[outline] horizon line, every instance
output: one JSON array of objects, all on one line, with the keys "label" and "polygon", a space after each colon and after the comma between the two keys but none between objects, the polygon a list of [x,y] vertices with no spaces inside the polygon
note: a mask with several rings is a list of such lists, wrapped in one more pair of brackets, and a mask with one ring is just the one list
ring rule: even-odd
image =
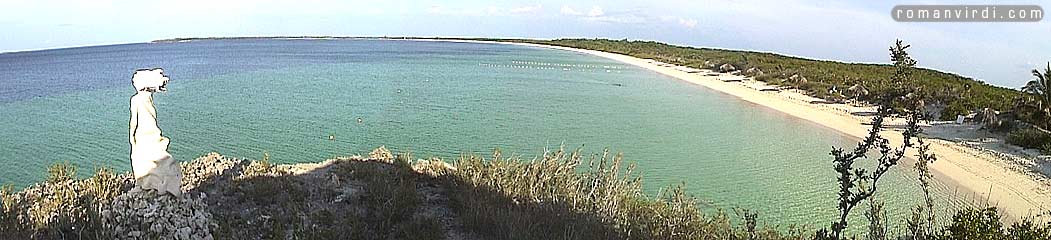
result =
[{"label": "horizon line", "polygon": [[[695,48],[772,54],[787,57],[818,61],[824,61],[849,64],[889,65],[891,63],[881,62],[849,61],[837,59],[829,59],[783,53],[769,50],[739,49],[705,46],[696,46],[684,44],[677,44],[656,40],[622,38],[622,39],[605,38],[569,37],[547,38],[513,37],[494,37],[460,36],[374,36],[302,35],[261,35],[257,36],[222,36],[200,37],[180,37],[156,39],[143,42],[123,42],[103,44],[92,44],[68,46],[49,48],[8,51],[0,51],[0,55],[70,49],[138,44],[169,43],[177,43],[181,41],[234,40],[271,39],[308,40],[312,39],[351,40],[396,40],[400,39],[409,40],[417,39],[422,40],[454,40],[458,39],[473,40],[542,40],[577,39],[600,39],[618,41],[622,40],[633,41],[647,41],[670,45]],[[920,68],[958,76],[984,84],[999,87],[1020,91],[1021,87],[1012,87],[993,84],[983,79],[978,78],[951,71],[921,66],[916,67]]]}]

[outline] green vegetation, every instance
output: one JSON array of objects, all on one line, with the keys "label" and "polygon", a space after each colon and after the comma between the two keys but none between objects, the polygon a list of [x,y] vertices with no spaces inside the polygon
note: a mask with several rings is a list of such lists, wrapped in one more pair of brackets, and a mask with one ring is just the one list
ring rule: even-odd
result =
[{"label": "green vegetation", "polygon": [[[323,162],[303,173],[288,165],[274,165],[256,161],[206,156],[185,165],[184,171],[190,178],[205,177],[183,183],[191,188],[187,196],[205,194],[206,209],[218,225],[210,232],[218,239],[445,239],[451,230],[484,239],[813,239],[817,233],[803,227],[780,229],[757,225],[758,214],[738,210],[736,215],[702,213],[696,198],[686,195],[682,186],[668,188],[656,197],[645,196],[640,189],[641,180],[622,159],[607,152],[591,155],[560,150],[533,160],[501,157],[498,152],[488,159],[469,154],[449,165],[436,159],[409,164],[408,155],[386,158],[339,158]],[[3,210],[0,215],[0,239],[51,239],[62,238],[111,239],[127,232],[118,232],[91,215],[113,203],[91,200],[87,197],[127,196],[128,175],[113,175],[106,170],[86,179],[73,181],[77,185],[43,197],[24,199],[41,191],[41,187],[58,188],[44,183],[15,192],[9,186],[0,188]],[[944,226],[930,226],[930,234],[923,238],[904,235],[897,239],[1051,239],[1051,223],[1035,223],[1028,219],[1005,227],[994,208],[961,210]],[[461,222],[461,226],[451,228],[427,212],[444,209]],[[193,174],[206,165],[223,166],[211,176]],[[97,196],[86,186],[93,182],[105,182],[94,189],[111,189]],[[436,195],[448,196],[447,205],[433,205]],[[70,200],[59,200],[56,196],[78,196]],[[33,218],[29,216],[51,216],[46,218]]]},{"label": "green vegetation", "polygon": [[3,208],[0,212],[0,239],[24,239],[28,238],[57,239],[80,237],[96,239],[105,239],[111,237],[109,227],[105,225],[100,212],[116,197],[127,190],[130,185],[130,180],[127,175],[117,175],[105,168],[99,169],[91,178],[80,180],[75,179],[75,167],[68,163],[59,163],[48,168],[48,177],[46,181],[16,193],[11,186],[0,187],[0,197]]},{"label": "green vegetation", "polygon": [[1046,154],[1051,154],[1051,134],[1048,133],[1035,128],[1028,128],[1024,129],[1019,129],[1008,134],[1006,141],[1007,143],[1027,148],[1039,149]]},{"label": "green vegetation", "polygon": [[1049,62],[1047,68],[1041,73],[1039,69],[1033,69],[1031,73],[1035,78],[1028,82],[1021,90],[1029,95],[1024,100],[1019,103],[1021,109],[1026,109],[1019,114],[1021,118],[1028,120],[1039,128],[1047,129],[1051,129],[1051,62]]},{"label": "green vegetation", "polygon": [[[718,70],[723,64],[729,64],[740,70],[756,69],[752,71],[742,71],[747,75],[751,75],[758,80],[774,84],[787,86],[803,90],[815,96],[832,101],[843,101],[849,99],[872,101],[880,95],[892,90],[894,86],[889,76],[893,76],[896,70],[893,66],[885,64],[868,64],[815,60],[769,53],[733,50],[676,46],[658,42],[597,39],[569,39],[547,40],[505,39],[500,41],[522,42],[580,48],[610,52],[697,68]],[[915,93],[922,96],[930,104],[938,106],[953,106],[940,113],[942,120],[955,119],[956,114],[988,108],[1005,111],[1014,109],[1013,102],[1023,94],[1016,90],[994,86],[972,79],[953,74],[927,69],[916,69],[914,73],[914,82],[918,87]],[[861,86],[857,93],[848,89],[855,86]]]},{"label": "green vegetation", "polygon": [[[671,187],[652,197],[644,194],[633,166],[607,150],[596,156],[560,149],[527,162],[517,157],[504,158],[498,150],[488,159],[478,155],[466,155],[449,165],[439,159],[411,163],[411,154],[394,155],[382,147],[365,157],[336,158],[314,165],[273,165],[266,153],[260,161],[233,159],[211,154],[183,164],[185,197],[183,210],[153,213],[158,199],[171,199],[166,195],[142,194],[132,190],[129,174],[118,175],[101,168],[90,179],[76,179],[73,165],[65,163],[50,167],[48,180],[15,193],[10,186],[0,187],[0,239],[62,239],[66,238],[109,239],[123,237],[174,238],[166,225],[197,223],[193,229],[176,225],[176,229],[188,231],[178,239],[191,239],[189,231],[202,229],[220,239],[437,239],[469,235],[490,239],[856,239],[846,232],[849,213],[863,202],[868,204],[868,239],[1022,239],[1051,240],[1051,223],[1038,223],[1026,218],[1005,228],[995,208],[957,210],[950,222],[939,227],[933,214],[934,202],[928,190],[932,176],[926,166],[937,159],[918,136],[917,124],[925,118],[924,103],[939,96],[907,93],[930,87],[923,70],[914,69],[915,61],[904,51],[909,47],[899,41],[890,49],[894,67],[886,70],[889,86],[865,97],[879,107],[868,136],[850,150],[832,148],[833,168],[838,174],[838,214],[827,228],[816,230],[790,227],[787,231],[757,225],[758,213],[736,209],[737,223],[726,213],[706,214],[699,209],[699,200],[685,193],[684,186]],[[904,220],[908,229],[890,231],[877,190],[895,190],[878,185],[879,179],[902,159],[909,147],[917,147],[919,183],[924,190],[924,204],[915,208],[912,217]],[[884,119],[895,111],[907,117],[903,146],[893,147],[881,134]],[[1018,143],[1046,142],[1042,129],[1012,134]],[[854,164],[873,159],[874,164]],[[875,166],[872,171],[859,166]],[[190,214],[168,215],[176,211]],[[128,218],[144,211],[139,218]]]},{"label": "green vegetation", "polygon": [[[843,231],[848,225],[849,212],[865,200],[871,206],[866,215],[870,222],[868,235],[870,239],[885,239],[887,235],[882,203],[878,198],[877,192],[879,179],[903,158],[907,149],[913,147],[913,143],[920,131],[918,124],[925,117],[921,96],[906,94],[918,87],[911,78],[916,61],[910,57],[906,50],[909,46],[898,40],[890,50],[895,69],[894,75],[890,77],[893,88],[886,90],[872,101],[878,105],[877,114],[873,117],[868,135],[851,151],[833,147],[832,151],[834,170],[839,174],[837,178],[839,185],[837,209],[841,212],[838,217],[828,228],[819,230],[816,235],[816,239],[843,239]],[[902,132],[903,144],[899,147],[890,146],[890,141],[879,134],[884,130],[884,121],[895,108],[901,108],[907,119],[907,124]],[[926,155],[927,146],[921,143],[920,161],[916,166],[921,174],[919,179],[924,190],[928,209],[933,209],[928,190],[926,164],[933,161],[933,155]],[[854,165],[869,157],[869,152],[875,150],[880,154],[875,161],[875,168],[870,170]],[[912,231],[924,234],[928,231],[919,226],[924,222],[909,221],[909,227],[916,226],[923,231]],[[934,220],[933,213],[928,213],[930,223]],[[922,214],[923,208],[917,208],[915,214]]]},{"label": "green vegetation", "polygon": [[653,199],[642,194],[641,179],[633,174],[634,166],[624,166],[621,156],[604,152],[600,155],[586,156],[579,151],[567,152],[560,149],[528,162],[524,162],[517,158],[504,159],[498,151],[489,159],[474,155],[465,156],[454,164],[455,170],[448,175],[453,191],[454,207],[464,220],[465,226],[485,239],[757,239],[803,239],[810,238],[800,229],[779,232],[769,228],[756,226],[756,216],[746,212],[741,214],[747,224],[741,227],[734,227],[729,216],[721,212],[714,215],[707,215],[698,210],[698,200],[686,194],[682,186],[663,190]]},{"label": "green vegetation", "polygon": [[[570,47],[610,52],[697,68],[723,71],[722,66],[728,65],[759,81],[802,90],[813,96],[833,102],[859,101],[873,103],[881,97],[901,90],[892,77],[897,75],[899,70],[895,65],[848,63],[808,59],[769,53],[720,49],[676,46],[658,42],[598,39],[568,39],[546,40],[518,39],[475,39],[480,40],[530,43]],[[912,68],[908,90],[915,98],[923,100],[924,108],[935,118],[941,120],[955,120],[956,116],[982,112],[987,109],[994,113],[1000,112],[997,123],[987,128],[991,131],[1009,131],[1034,127],[1051,136],[1051,121],[1051,78],[1051,62],[1043,72],[1036,69],[1032,70],[1035,79],[1029,82],[1021,91],[990,85],[971,78],[929,69]],[[1044,149],[1044,153],[1051,154],[1051,141],[1037,142],[1017,142],[1013,144],[1030,148]],[[901,114],[901,106],[895,105],[894,113]]]},{"label": "green vegetation", "polygon": [[[757,225],[758,213],[736,210],[733,215],[723,213],[707,214],[700,211],[697,199],[686,194],[682,186],[669,188],[654,197],[643,195],[640,185],[642,180],[620,156],[605,152],[595,155],[558,150],[533,160],[502,157],[498,151],[489,159],[476,155],[466,155],[449,165],[437,159],[409,164],[410,155],[372,154],[369,159],[339,158],[319,163],[318,167],[299,168],[288,165],[273,165],[262,161],[240,160],[211,155],[184,164],[186,196],[205,195],[202,206],[215,220],[211,233],[218,239],[444,239],[450,236],[474,236],[481,239],[813,239],[817,232],[804,228],[777,229]],[[98,214],[130,195],[128,175],[117,175],[102,169],[89,179],[77,180],[70,175],[53,177],[70,179],[63,183],[71,188],[45,182],[15,193],[10,187],[0,188],[3,207],[0,216],[0,239],[48,239],[63,238],[110,239],[135,229],[116,231],[104,215],[100,221]],[[1000,221],[995,209],[962,209],[944,226],[930,226],[930,234],[924,238],[902,235],[899,239],[1051,239],[1051,223],[1036,223],[1027,219],[1006,227]],[[893,239],[884,230],[882,237],[869,239]],[[428,212],[446,212],[442,219]],[[461,225],[450,225],[448,221],[459,221]],[[71,165],[55,167],[73,170]]]},{"label": "green vegetation", "polygon": [[1016,103],[1015,110],[1015,117],[1026,124],[1013,124],[1019,126],[1011,126],[1012,122],[1007,122],[1008,128],[1017,128],[1008,134],[1007,142],[1011,144],[1028,148],[1041,150],[1045,154],[1051,154],[1051,131],[1046,130],[1051,128],[1051,63],[1048,63],[1048,67],[1042,72],[1038,69],[1033,69],[1032,72],[1034,79],[1028,82],[1022,89],[1024,95]]},{"label": "green vegetation", "polygon": [[[416,214],[422,210],[423,195],[417,189],[418,185],[424,184],[425,176],[412,170],[406,159],[378,158],[367,160],[348,158],[338,158],[324,162],[322,166],[303,174],[297,174],[294,168],[270,164],[268,155],[264,155],[263,161],[240,161],[213,157],[212,161],[233,161],[223,175],[208,177],[201,185],[189,193],[203,192],[211,196],[205,200],[219,225],[213,233],[217,239],[345,239],[349,237],[360,239],[444,239],[443,231],[435,218]],[[234,207],[216,208],[212,206],[232,203]]]}]

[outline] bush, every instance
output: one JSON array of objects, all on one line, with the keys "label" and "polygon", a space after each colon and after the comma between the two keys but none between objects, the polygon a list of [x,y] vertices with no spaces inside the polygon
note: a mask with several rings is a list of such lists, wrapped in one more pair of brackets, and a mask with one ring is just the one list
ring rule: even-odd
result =
[{"label": "bush", "polygon": [[966,115],[970,114],[970,110],[960,101],[954,101],[945,107],[940,114],[939,120],[947,121],[951,121],[956,120],[957,115],[962,115],[966,116]]},{"label": "bush", "polygon": [[959,211],[953,216],[951,225],[947,226],[941,238],[946,239],[1006,239],[1002,228],[1002,224],[999,220],[996,208],[987,208],[985,209],[966,209]]},{"label": "bush", "polygon": [[75,175],[76,167],[67,162],[53,165],[48,168],[48,176],[46,181],[31,186],[19,192],[13,192],[11,186],[0,190],[3,202],[3,209],[0,215],[0,239],[42,238],[47,239],[81,238],[94,239],[105,239],[111,237],[113,232],[103,224],[106,220],[102,213],[113,199],[124,191],[124,187],[131,182],[129,177],[114,174],[108,169],[99,169],[96,175],[88,179],[78,180]]},{"label": "bush", "polygon": [[503,159],[497,151],[490,160],[474,155],[465,156],[456,162],[453,172],[447,176],[451,178],[453,207],[463,219],[464,227],[475,232],[485,239],[805,239],[804,234],[798,231],[781,232],[765,228],[755,229],[755,214],[744,214],[746,225],[743,229],[734,227],[728,215],[721,212],[711,215],[702,213],[698,207],[698,200],[686,194],[682,186],[664,190],[655,197],[649,197],[642,193],[641,179],[632,173],[633,166],[624,166],[621,156],[608,153],[587,157],[578,151],[570,152],[558,150],[531,161],[524,161],[517,158]]},{"label": "bush", "polygon": [[1048,145],[1051,145],[1051,134],[1046,133],[1037,129],[1028,128],[1013,131],[1007,136],[1006,142],[1010,144],[1030,149],[1043,149],[1046,153],[1048,149]]},{"label": "bush", "polygon": [[1046,240],[1051,239],[1051,224],[1044,224],[1040,225],[1036,224],[1030,219],[1025,219],[1012,225],[1005,229],[1002,224],[996,207],[982,209],[962,209],[955,213],[952,219],[952,223],[944,229],[936,239],[1020,239]]},{"label": "bush", "polygon": [[[190,187],[183,200],[143,191],[127,191],[131,184],[131,176],[100,168],[92,178],[80,180],[71,177],[75,169],[68,164],[54,166],[50,177],[55,183],[44,182],[16,192],[9,186],[0,188],[0,239],[113,239],[126,235],[162,239],[184,238],[201,239],[215,233],[217,239],[354,239],[441,239],[447,235],[444,223],[431,211],[450,212],[470,235],[483,239],[812,239],[814,231],[790,227],[783,231],[757,225],[757,213],[734,209],[741,223],[721,211],[709,215],[698,208],[699,200],[688,195],[681,185],[649,197],[641,191],[641,181],[619,155],[605,153],[588,157],[580,153],[559,150],[532,161],[502,158],[498,151],[491,160],[468,154],[451,165],[436,159],[411,165],[405,155],[394,156],[388,153],[374,159],[342,158],[327,161],[310,171],[294,173],[294,167],[259,161],[228,159],[215,154],[185,164],[183,170]],[[1022,239],[1051,240],[1051,225],[1024,220],[1007,227],[1001,222],[995,208],[960,210],[948,226],[935,228],[934,239]],[[278,201],[256,201],[263,194],[298,195]],[[172,216],[163,221],[152,221],[158,216]],[[253,189],[274,184],[274,188]]]},{"label": "bush", "polygon": [[[855,84],[861,83],[875,96],[881,95],[892,89],[893,85],[884,83],[886,78],[895,72],[894,66],[886,64],[868,64],[848,63],[800,58],[770,53],[678,46],[652,41],[622,41],[602,39],[567,39],[545,40],[509,39],[494,39],[500,41],[522,42],[580,48],[623,54],[641,58],[662,59],[679,59],[683,62],[697,63],[707,61],[714,63],[732,63],[745,69],[752,67],[758,67],[768,74],[793,72],[805,76],[812,82],[821,82],[833,85],[840,89],[845,89]],[[915,92],[929,102],[944,102],[949,103],[958,99],[963,92],[972,109],[989,108],[1000,110],[1009,110],[1013,105],[1010,100],[1022,95],[1018,90],[990,85],[974,79],[930,69],[917,68],[912,75],[915,84],[923,88]]]}]

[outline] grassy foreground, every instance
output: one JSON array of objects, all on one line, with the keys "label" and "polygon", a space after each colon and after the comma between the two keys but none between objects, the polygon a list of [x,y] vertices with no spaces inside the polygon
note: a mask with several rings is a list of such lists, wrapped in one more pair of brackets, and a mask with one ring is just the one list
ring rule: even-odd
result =
[{"label": "grassy foreground", "polygon": [[[706,214],[698,209],[698,200],[685,194],[681,186],[667,189],[656,196],[645,195],[631,165],[609,152],[594,155],[558,150],[529,161],[501,156],[499,152],[488,158],[467,154],[451,164],[436,159],[411,161],[411,155],[394,155],[381,147],[366,157],[342,157],[315,164],[273,165],[265,155],[262,160],[242,160],[211,154],[183,164],[185,197],[179,199],[133,189],[128,173],[119,175],[104,169],[87,179],[74,179],[72,165],[60,164],[51,168],[48,180],[17,192],[6,186],[2,192],[3,209],[0,213],[0,239],[141,239],[552,239],[812,239],[815,231],[807,229],[778,230],[756,225],[756,213]],[[1051,239],[1051,227],[1026,221],[1006,226],[1000,222],[995,209],[971,209],[958,212],[932,239]]]}]

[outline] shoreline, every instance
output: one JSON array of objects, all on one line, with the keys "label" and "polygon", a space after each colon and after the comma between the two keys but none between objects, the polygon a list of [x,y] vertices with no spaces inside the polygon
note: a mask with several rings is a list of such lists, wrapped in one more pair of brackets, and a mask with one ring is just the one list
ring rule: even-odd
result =
[{"label": "shoreline", "polygon": [[[949,141],[928,137],[924,137],[930,145],[930,150],[936,154],[939,159],[929,166],[937,181],[951,188],[956,187],[958,196],[971,196],[972,200],[983,199],[991,206],[995,206],[1010,218],[1017,219],[1051,211],[1051,187],[1023,174],[1002,166],[996,156],[983,152],[968,152],[958,148],[957,144]],[[861,139],[867,135],[869,117],[853,115],[858,109],[849,107],[839,108],[825,104],[808,102],[809,98],[790,91],[774,92],[760,91],[761,88],[741,82],[722,82],[719,77],[728,75],[709,76],[677,70],[674,65],[661,67],[650,60],[619,54],[592,50],[540,44],[469,40],[431,39],[392,39],[404,41],[436,41],[470,43],[503,44],[544,48],[576,52],[602,57],[638,67],[724,93],[752,103],[830,128],[850,137]],[[888,129],[880,133],[894,145],[900,146],[903,140],[899,131]],[[911,149],[906,153],[909,158],[916,155],[915,149]],[[898,164],[903,167],[911,167],[911,163],[908,161]],[[1051,215],[1041,217],[1051,219]]]}]

